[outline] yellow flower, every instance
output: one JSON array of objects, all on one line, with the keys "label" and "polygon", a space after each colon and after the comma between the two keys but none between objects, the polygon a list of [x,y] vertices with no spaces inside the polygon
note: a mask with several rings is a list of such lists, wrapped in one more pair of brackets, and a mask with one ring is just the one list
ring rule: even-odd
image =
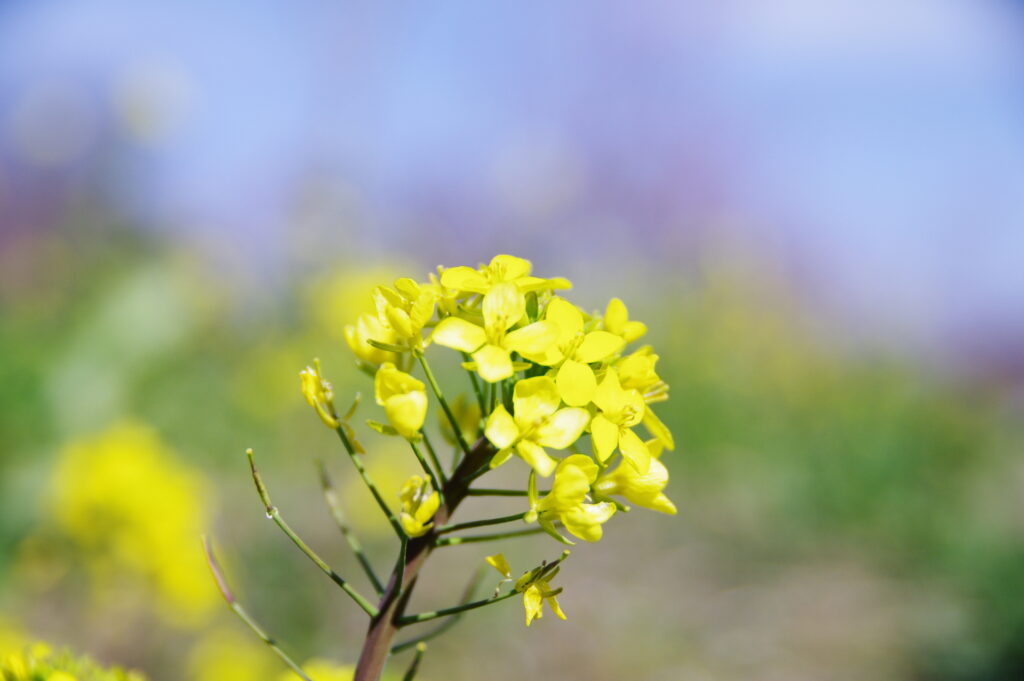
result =
[{"label": "yellow flower", "polygon": [[67,651],[55,652],[45,643],[36,643],[27,647],[23,652],[8,654],[0,663],[0,679],[7,681],[146,681],[140,673],[115,667],[107,669],[102,667],[89,658],[76,656]]},{"label": "yellow flower", "polygon": [[440,504],[440,497],[438,492],[432,489],[430,481],[415,475],[409,478],[400,491],[401,506],[400,521],[404,530],[409,537],[417,537],[427,533],[432,525],[431,521]]},{"label": "yellow flower", "polygon": [[379,286],[374,290],[373,295],[377,311],[377,318],[381,325],[391,330],[396,343],[415,349],[423,349],[422,330],[433,317],[437,295],[433,288],[426,286],[422,286],[410,278],[400,278],[395,283],[395,290],[385,286]]},{"label": "yellow flower", "polygon": [[410,375],[397,369],[392,363],[386,362],[378,370],[375,377],[375,397],[377,404],[384,406],[386,415],[390,423],[403,437],[410,438],[416,437],[425,420],[427,409],[427,398],[424,384]]},{"label": "yellow flower", "polygon": [[543,376],[521,380],[515,384],[513,400],[514,416],[509,414],[503,405],[499,405],[489,417],[485,427],[485,435],[499,450],[492,461],[492,467],[500,465],[508,459],[513,452],[525,460],[541,476],[547,477],[555,470],[556,462],[546,453],[545,446],[564,450],[579,438],[589,420],[589,414],[585,409],[569,407],[559,409],[560,400],[555,382],[551,378]]},{"label": "yellow flower", "polygon": [[562,620],[568,619],[555,598],[562,592],[562,588],[553,589],[550,583],[557,575],[560,570],[559,564],[570,554],[566,550],[560,558],[549,564],[545,564],[522,575],[515,583],[515,590],[523,594],[523,598],[526,621],[526,626],[530,626],[533,620],[541,618],[543,614],[543,602],[547,602],[552,612]]},{"label": "yellow flower", "polygon": [[301,381],[302,392],[309,405],[315,408],[322,421],[331,429],[336,429],[339,423],[335,413],[333,401],[334,395],[332,385],[322,377],[319,360],[315,358],[313,367],[308,366],[299,373]]},{"label": "yellow flower", "polygon": [[591,402],[597,384],[595,375],[590,363],[603,361],[621,350],[625,343],[621,337],[608,331],[585,331],[584,316],[576,306],[557,296],[550,301],[545,314],[545,320],[557,324],[559,335],[555,344],[542,356],[525,356],[541,364],[551,366],[560,365],[555,376],[561,398],[570,406],[585,406]]},{"label": "yellow flower", "polygon": [[607,307],[602,321],[604,329],[623,338],[626,343],[631,343],[646,334],[647,328],[642,322],[629,320],[628,309],[620,298],[612,298]]},{"label": "yellow flower", "polygon": [[599,467],[589,456],[577,454],[567,457],[558,464],[550,492],[542,498],[537,497],[535,477],[532,471],[529,486],[531,509],[526,518],[530,522],[534,517],[547,533],[565,543],[571,543],[557,532],[554,523],[559,520],[572,535],[589,542],[599,541],[603,536],[602,524],[608,521],[616,511],[615,504],[608,502],[591,503],[587,500],[592,486],[598,477]]},{"label": "yellow flower", "polygon": [[515,369],[511,356],[511,352],[517,352],[524,356],[541,354],[555,342],[559,330],[552,322],[539,321],[509,332],[525,315],[525,302],[523,293],[510,283],[499,283],[491,287],[484,297],[482,305],[483,327],[460,317],[447,317],[438,324],[432,335],[433,341],[444,346],[472,354],[473,362],[463,366],[477,370],[482,378],[489,382],[496,382],[514,375]]},{"label": "yellow flower", "polygon": [[499,553],[485,558],[486,562],[493,567],[507,579],[511,579],[511,567],[504,555]]},{"label": "yellow flower", "polygon": [[647,443],[652,455],[646,474],[641,474],[632,466],[621,464],[614,470],[601,475],[593,487],[594,492],[601,496],[620,495],[635,505],[675,516],[677,510],[674,504],[663,492],[669,478],[667,469],[658,458],[662,449],[661,444],[656,439]]},{"label": "yellow flower", "polygon": [[591,433],[596,457],[605,463],[617,447],[628,462],[641,474],[647,472],[651,457],[648,447],[631,429],[643,419],[646,408],[642,395],[635,389],[626,390],[622,388],[616,370],[610,367],[606,372],[605,377],[595,391],[593,401],[601,411],[591,421]]},{"label": "yellow flower", "polygon": [[522,292],[558,289],[571,289],[572,283],[563,278],[545,279],[531,276],[532,264],[527,260],[509,255],[496,255],[486,267],[482,265],[477,269],[463,266],[444,269],[441,275],[441,284],[447,288],[470,293],[485,294],[498,284],[507,283],[513,284]]},{"label": "yellow flower", "polygon": [[643,422],[648,431],[665,447],[670,450],[674,449],[674,439],[669,429],[657,416],[650,407],[651,404],[668,400],[668,385],[656,374],[655,367],[659,357],[650,346],[644,346],[620,359],[615,365],[624,389],[636,389],[642,396],[647,406],[644,413]]},{"label": "yellow flower", "polygon": [[394,362],[397,357],[396,353],[380,349],[370,344],[368,340],[374,340],[382,343],[393,344],[398,343],[398,338],[394,330],[380,321],[376,315],[364,314],[359,316],[355,325],[347,325],[344,330],[344,334],[347,344],[358,359],[375,366],[387,362]]}]

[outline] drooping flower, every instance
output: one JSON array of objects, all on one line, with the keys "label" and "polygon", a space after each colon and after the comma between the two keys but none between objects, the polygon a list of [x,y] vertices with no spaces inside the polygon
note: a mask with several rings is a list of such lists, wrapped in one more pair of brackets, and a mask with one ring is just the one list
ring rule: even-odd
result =
[{"label": "drooping flower", "polygon": [[602,361],[620,351],[625,344],[623,338],[609,331],[595,330],[586,331],[583,313],[575,306],[562,298],[554,297],[548,305],[545,314],[545,320],[556,324],[559,331],[557,341],[542,356],[525,354],[527,358],[548,366],[557,366],[556,380],[561,398],[570,406],[586,406],[592,400],[597,384],[595,373],[589,364]]},{"label": "drooping flower", "polygon": [[641,475],[633,466],[622,463],[613,470],[600,475],[593,487],[594,493],[604,498],[615,495],[624,497],[632,504],[671,515],[675,515],[677,510],[674,504],[663,492],[669,478],[667,469],[658,458],[662,450],[661,443],[656,440],[651,440],[647,444],[652,456],[647,472]]},{"label": "drooping flower", "polygon": [[509,332],[525,315],[525,301],[523,293],[512,283],[500,283],[492,286],[484,296],[482,304],[483,327],[460,317],[450,316],[441,321],[433,331],[432,340],[437,344],[472,354],[473,362],[465,366],[476,370],[485,381],[495,382],[514,376],[515,368],[511,355],[514,351],[527,356],[543,353],[554,343],[558,335],[558,329],[552,322],[538,321]]},{"label": "drooping flower", "polygon": [[526,517],[528,521],[535,519],[548,534],[565,543],[571,543],[557,532],[555,523],[560,521],[572,535],[589,542],[599,541],[603,535],[602,525],[610,519],[616,511],[614,503],[604,501],[595,503],[589,500],[590,487],[598,478],[599,467],[589,456],[577,454],[567,457],[558,464],[550,492],[541,498],[537,494],[535,476],[532,472],[529,487],[530,511]]},{"label": "drooping flower", "polygon": [[411,538],[422,536],[427,533],[432,526],[432,520],[440,505],[440,494],[432,486],[429,480],[413,474],[404,484],[400,493],[401,506],[400,521],[405,532]]},{"label": "drooping flower", "polygon": [[543,602],[547,602],[550,609],[558,617],[563,620],[568,619],[557,600],[557,596],[562,592],[562,588],[553,589],[550,583],[557,575],[560,570],[559,564],[570,554],[566,550],[560,558],[552,562],[533,569],[521,576],[515,583],[515,590],[523,594],[526,626],[530,626],[533,620],[541,618],[543,614]]},{"label": "drooping flower", "polygon": [[603,328],[607,331],[623,338],[626,343],[631,343],[646,334],[647,326],[641,322],[629,319],[628,309],[622,300],[618,298],[611,298],[602,320]]},{"label": "drooping flower", "polygon": [[313,366],[308,366],[299,373],[303,395],[310,406],[314,407],[322,421],[331,429],[336,429],[339,425],[333,402],[334,393],[332,385],[324,379],[321,372],[319,360],[315,358]]},{"label": "drooping flower", "polygon": [[641,474],[647,472],[651,457],[647,446],[631,428],[640,423],[643,418],[646,408],[642,395],[635,389],[626,390],[622,388],[615,368],[609,368],[600,384],[595,391],[593,401],[601,411],[591,421],[591,432],[596,457],[604,463],[617,448],[628,462]]},{"label": "drooping flower", "polygon": [[515,384],[513,399],[514,415],[508,413],[503,405],[498,405],[486,422],[485,435],[499,450],[492,460],[492,467],[501,465],[514,453],[521,457],[541,476],[547,477],[556,469],[556,463],[544,448],[565,449],[579,438],[590,418],[589,412],[581,408],[567,407],[559,409],[560,403],[557,387],[551,378],[544,376],[521,380]]},{"label": "drooping flower", "polygon": [[416,437],[425,420],[427,409],[427,398],[424,384],[412,376],[399,370],[392,363],[385,363],[378,370],[375,377],[375,397],[377,404],[383,406],[389,422],[403,437],[410,438]]},{"label": "drooping flower", "polygon": [[504,283],[514,284],[520,292],[560,289],[569,289],[573,286],[567,279],[559,278],[546,279],[531,276],[532,264],[527,260],[509,255],[496,255],[487,266],[482,265],[477,269],[463,266],[444,269],[441,275],[441,284],[448,288],[470,293],[486,294],[496,285]]}]

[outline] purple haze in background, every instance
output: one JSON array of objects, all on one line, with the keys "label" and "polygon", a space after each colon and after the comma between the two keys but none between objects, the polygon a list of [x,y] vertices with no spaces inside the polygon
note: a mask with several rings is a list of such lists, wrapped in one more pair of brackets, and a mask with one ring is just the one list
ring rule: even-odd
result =
[{"label": "purple haze in background", "polygon": [[102,197],[142,225],[211,244],[225,242],[272,268],[287,269],[299,242],[327,251],[399,249],[429,262],[473,260],[500,249],[532,256],[551,249],[599,259],[642,258],[668,264],[691,261],[703,242],[726,240],[783,263],[823,305],[917,348],[959,352],[976,362],[995,354],[1002,366],[1024,366],[1024,34],[1019,5],[991,0],[842,1],[578,3],[559,2],[422,4],[385,7],[371,3],[176,2],[153,6],[119,0],[72,2],[7,2],[0,10],[0,236],[42,229],[62,218],[61,207],[84,193]]}]

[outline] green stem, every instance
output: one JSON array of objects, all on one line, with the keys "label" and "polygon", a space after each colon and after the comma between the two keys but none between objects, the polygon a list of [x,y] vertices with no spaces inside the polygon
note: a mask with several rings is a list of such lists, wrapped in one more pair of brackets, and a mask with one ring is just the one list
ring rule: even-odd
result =
[{"label": "green stem", "polygon": [[358,453],[353,446],[344,430],[344,424],[340,424],[336,431],[358,472],[379,506],[386,516],[399,538],[405,537],[405,533],[398,519],[393,513],[368,474]]},{"label": "green stem", "polygon": [[425,430],[421,430],[422,437],[427,450],[428,455],[435,469],[440,477],[442,484],[447,484],[447,478],[444,469],[438,458],[435,450]]},{"label": "green stem", "polygon": [[478,535],[474,535],[463,537],[442,537],[437,540],[436,547],[451,546],[456,546],[464,544],[485,542],[538,534],[544,532],[543,528],[537,527],[507,532]]},{"label": "green stem", "polygon": [[297,663],[293,661],[259,625],[256,621],[252,619],[236,599],[228,586],[213,552],[212,546],[208,537],[204,536],[203,540],[207,562],[222,595],[229,607],[288,667],[304,681],[313,681]]},{"label": "green stem", "polygon": [[346,522],[337,497],[337,493],[322,461],[318,461],[319,474],[324,495],[332,516],[346,541],[356,557],[377,594],[383,594],[384,588],[361,544]]},{"label": "green stem", "polygon": [[444,397],[439,385],[423,353],[418,351],[416,354],[423,369],[427,380],[451,425],[452,429],[460,447],[467,457],[470,453],[470,447],[466,442],[458,422],[447,402]]},{"label": "green stem", "polygon": [[[416,638],[397,644],[391,648],[391,653],[395,654],[440,636],[454,626],[461,618],[461,613],[457,613],[430,631]],[[464,605],[470,602],[474,593],[483,579],[487,568],[482,566],[476,572],[464,590],[458,605]]]},{"label": "green stem", "polygon": [[461,613],[470,610],[486,606],[513,597],[519,593],[514,590],[507,593],[487,599],[477,601],[444,609],[402,617],[398,619],[398,626],[405,626]]},{"label": "green stem", "polygon": [[249,448],[246,453],[248,458],[253,479],[260,497],[265,507],[267,514],[304,554],[326,574],[344,591],[372,618],[378,614],[378,610],[343,578],[329,566],[294,532],[281,516],[279,511],[272,503],[265,485],[255,465],[253,451]]},{"label": "green stem", "polygon": [[408,440],[410,446],[415,456],[419,462],[422,468],[429,478],[434,489],[442,496],[441,500],[443,504],[443,484],[439,481],[437,476],[434,471],[428,463],[417,445],[413,440]]},{"label": "green stem", "polygon": [[[492,496],[515,497],[524,497],[528,496],[528,492],[523,490],[488,488],[476,488],[467,491],[467,496]],[[548,491],[540,491],[539,495],[543,496],[549,493]]]},{"label": "green stem", "polygon": [[[472,384],[472,386],[482,414],[485,414],[485,401],[483,393],[481,389],[480,382],[475,371],[467,370]],[[471,357],[469,353],[463,352],[462,355],[464,361],[471,361]]]},{"label": "green stem", "polygon": [[415,655],[408,669],[403,677],[403,681],[414,681],[417,672],[427,648],[426,644],[421,642],[422,643],[417,644]]},{"label": "green stem", "polygon": [[526,516],[526,512],[518,514],[495,518],[445,525],[435,528],[435,534],[444,534],[461,530],[506,523],[521,520]]}]

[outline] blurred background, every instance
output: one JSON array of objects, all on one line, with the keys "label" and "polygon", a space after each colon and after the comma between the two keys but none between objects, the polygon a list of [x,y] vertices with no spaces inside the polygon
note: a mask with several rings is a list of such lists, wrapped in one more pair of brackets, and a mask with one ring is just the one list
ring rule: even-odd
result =
[{"label": "blurred background", "polygon": [[[276,503],[303,535],[346,575],[357,571],[319,499],[314,460],[325,459],[370,553],[385,566],[395,550],[337,443],[301,400],[296,372],[318,355],[341,396],[372,389],[343,346],[342,327],[368,308],[372,285],[507,252],[532,259],[540,275],[573,279],[573,301],[594,310],[618,294],[648,326],[673,398],[659,410],[681,445],[666,457],[678,517],[634,513],[614,519],[600,545],[579,547],[564,572],[566,623],[547,618],[526,631],[519,604],[487,609],[431,647],[423,679],[758,680],[877,679],[954,681],[1024,679],[1024,4],[1007,0],[880,0],[567,3],[179,2],[6,0],[0,7],[0,653],[39,638],[145,671],[154,681],[282,679],[280,666],[220,602],[201,559],[199,534],[211,533],[244,604],[299,658],[355,662],[364,617],[265,520],[241,452],[253,445]],[[416,606],[450,605],[486,549],[448,548],[421,583]],[[417,464],[392,443],[365,433],[371,468],[391,495]],[[544,536],[517,541],[508,554],[522,563],[560,550]],[[450,372],[442,376],[450,393],[468,387]]]}]

